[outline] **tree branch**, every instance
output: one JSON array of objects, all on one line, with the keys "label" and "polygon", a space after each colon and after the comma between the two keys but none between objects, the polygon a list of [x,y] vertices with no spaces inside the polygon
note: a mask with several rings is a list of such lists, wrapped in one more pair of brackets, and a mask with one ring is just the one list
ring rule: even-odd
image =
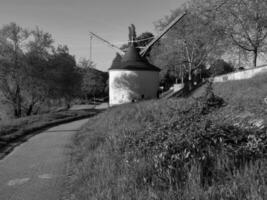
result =
[{"label": "tree branch", "polygon": [[242,45],[236,40],[232,34],[230,34],[231,37],[235,44],[241,48],[247,51],[252,51],[255,49],[251,49]]},{"label": "tree branch", "polygon": [[247,33],[247,29],[244,24],[244,22],[239,18],[240,17],[235,14],[236,13],[230,12],[239,22],[243,30],[243,32],[244,32],[246,37],[245,37],[249,42],[251,45],[251,46],[255,47],[255,45],[252,40],[248,32]]}]

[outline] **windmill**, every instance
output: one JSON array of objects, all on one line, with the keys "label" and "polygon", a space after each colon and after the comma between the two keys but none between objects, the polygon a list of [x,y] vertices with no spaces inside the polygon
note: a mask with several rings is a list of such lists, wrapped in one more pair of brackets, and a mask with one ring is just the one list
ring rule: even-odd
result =
[{"label": "windmill", "polygon": [[97,38],[116,51],[122,58],[120,62],[114,64],[109,70],[109,102],[110,106],[117,105],[125,103],[134,102],[143,99],[150,99],[158,97],[159,75],[160,69],[155,66],[151,64],[147,61],[146,56],[149,51],[154,44],[159,40],[176,24],[187,14],[185,13],[175,18],[157,37],[156,37],[147,45],[141,50],[137,49],[136,44],[136,35],[135,28],[132,24],[129,28],[129,46],[126,52],[123,51],[119,48],[94,33],[90,32],[90,36]]},{"label": "windmill", "polygon": [[[166,27],[159,33],[159,35],[154,38],[147,46],[141,48],[143,49],[140,51],[140,55],[143,57],[147,55],[147,54],[154,44],[162,38],[169,30],[181,20],[183,19],[186,14],[187,13],[183,13],[183,14],[178,16]],[[111,48],[120,55],[123,56],[125,55],[125,52],[115,45],[110,42],[106,40],[100,36],[92,32],[89,32],[90,36],[90,40],[93,38],[95,38],[107,45],[107,46]],[[133,28],[131,25],[129,28],[129,35],[131,31],[130,29],[131,26],[131,30]],[[90,47],[92,44],[93,43],[90,43]]]}]

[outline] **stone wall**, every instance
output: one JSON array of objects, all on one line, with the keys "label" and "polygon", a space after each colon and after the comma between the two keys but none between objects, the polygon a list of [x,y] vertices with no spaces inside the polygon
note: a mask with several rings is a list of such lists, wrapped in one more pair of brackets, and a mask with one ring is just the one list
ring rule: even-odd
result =
[{"label": "stone wall", "polygon": [[267,65],[262,65],[264,66],[258,66],[258,67],[245,70],[231,73],[227,74],[226,74],[219,76],[214,77],[214,82],[223,82],[233,80],[237,80],[248,79],[253,77],[261,73],[267,72]]}]

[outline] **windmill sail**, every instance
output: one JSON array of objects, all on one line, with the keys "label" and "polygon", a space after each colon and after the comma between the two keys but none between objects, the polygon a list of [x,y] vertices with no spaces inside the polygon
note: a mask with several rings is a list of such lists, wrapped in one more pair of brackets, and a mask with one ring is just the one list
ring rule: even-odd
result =
[{"label": "windmill sail", "polygon": [[116,51],[116,52],[122,56],[126,53],[124,52],[118,47],[111,43],[99,36],[92,32],[90,32],[90,35],[96,38],[104,43]]},{"label": "windmill sail", "polygon": [[187,14],[185,13],[184,13],[181,15],[176,17],[163,31],[148,44],[140,53],[140,55],[144,57],[151,47],[165,34],[176,24]]}]

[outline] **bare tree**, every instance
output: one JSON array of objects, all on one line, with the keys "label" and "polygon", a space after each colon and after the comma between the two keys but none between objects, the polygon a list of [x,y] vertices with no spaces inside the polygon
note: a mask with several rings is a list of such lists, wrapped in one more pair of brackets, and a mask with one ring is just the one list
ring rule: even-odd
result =
[{"label": "bare tree", "polygon": [[220,8],[219,12],[220,22],[224,24],[226,33],[232,41],[234,45],[248,52],[253,52],[253,66],[257,66],[257,60],[259,53],[266,52],[267,48],[267,0],[232,0],[227,2]]},{"label": "bare tree", "polygon": [[[162,41],[158,48],[164,49],[159,53],[165,55],[164,62],[168,63],[172,62],[179,72],[180,76],[183,76],[188,73],[188,79],[191,83],[192,76],[192,72],[198,68],[204,65],[209,61],[215,58],[222,53],[221,42],[224,38],[224,34],[223,27],[218,24],[214,23],[213,19],[195,10],[191,6],[185,9],[188,10],[187,14],[180,23],[173,27],[173,28]],[[159,21],[156,27],[160,29],[163,27],[176,16],[180,13],[185,11],[182,9],[177,9],[177,10],[172,12],[172,13],[169,17]],[[159,57],[158,52],[155,56],[155,50],[153,54],[155,58]],[[178,78],[183,79],[183,77]],[[154,62],[156,65],[158,64]]]}]

